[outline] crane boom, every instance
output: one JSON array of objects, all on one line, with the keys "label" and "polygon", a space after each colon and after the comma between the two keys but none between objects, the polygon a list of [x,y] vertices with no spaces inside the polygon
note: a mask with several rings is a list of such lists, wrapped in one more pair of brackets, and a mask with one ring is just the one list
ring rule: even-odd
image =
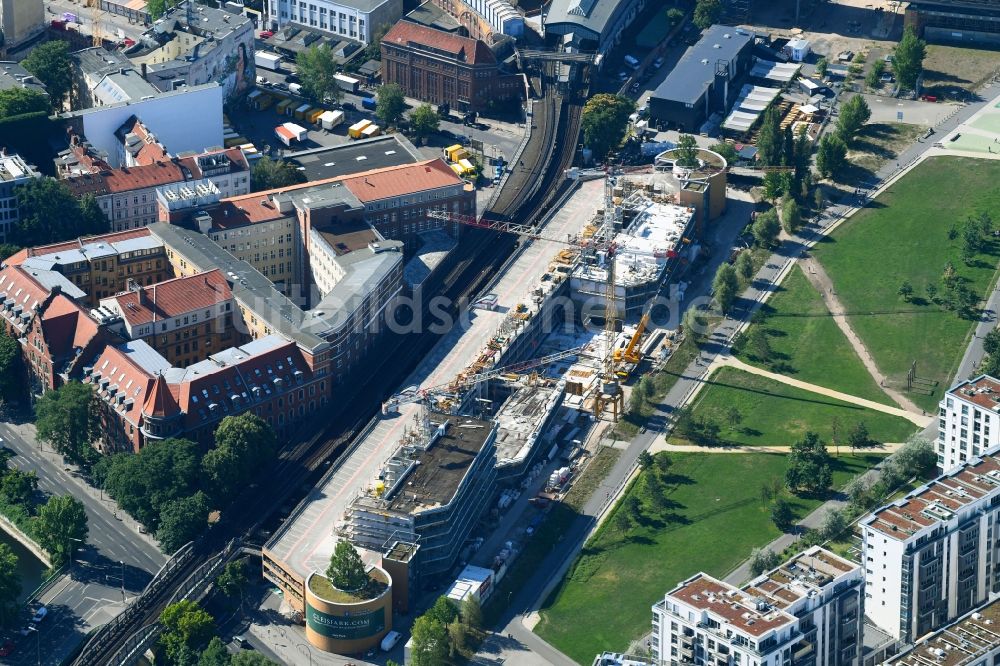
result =
[{"label": "crane boom", "polygon": [[532,226],[507,221],[489,220],[443,210],[429,210],[426,215],[430,218],[443,220],[472,227],[514,234],[534,240],[543,240],[588,249],[606,249],[612,246],[611,239],[582,239],[569,235],[565,238],[558,238],[541,234]]}]

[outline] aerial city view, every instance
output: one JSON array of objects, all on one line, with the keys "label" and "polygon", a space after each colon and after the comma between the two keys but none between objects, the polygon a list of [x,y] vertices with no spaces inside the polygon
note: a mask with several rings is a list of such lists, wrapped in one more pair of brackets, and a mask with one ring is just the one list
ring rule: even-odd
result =
[{"label": "aerial city view", "polygon": [[1000,650],[1000,0],[0,0],[0,664],[15,666],[460,666],[466,664],[532,666],[998,666]]}]

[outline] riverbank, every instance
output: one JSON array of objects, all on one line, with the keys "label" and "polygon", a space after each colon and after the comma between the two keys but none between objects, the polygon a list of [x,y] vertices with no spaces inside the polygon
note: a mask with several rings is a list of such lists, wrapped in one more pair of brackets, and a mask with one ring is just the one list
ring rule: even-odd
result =
[{"label": "riverbank", "polygon": [[16,537],[8,531],[9,521],[0,521],[0,543],[8,546],[14,553],[18,560],[17,571],[21,579],[21,592],[16,600],[18,604],[24,603],[29,597],[42,583],[49,567],[31,550]]},{"label": "riverbank", "polygon": [[43,563],[48,569],[52,569],[52,563],[49,554],[40,547],[37,543],[15,524],[0,513],[0,530],[6,533],[8,537],[18,543],[36,559]]}]

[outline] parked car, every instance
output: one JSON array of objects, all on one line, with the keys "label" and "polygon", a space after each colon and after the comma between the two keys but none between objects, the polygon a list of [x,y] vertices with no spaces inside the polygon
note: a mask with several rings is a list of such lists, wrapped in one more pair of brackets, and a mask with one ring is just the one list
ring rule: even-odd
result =
[{"label": "parked car", "polygon": [[283,82],[275,82],[271,85],[276,89],[283,90],[288,90],[288,85]]},{"label": "parked car", "polygon": [[653,61],[653,65],[655,69],[659,69],[663,66],[664,62],[665,62],[663,57],[658,57]]},{"label": "parked car", "polygon": [[36,612],[32,618],[31,622],[36,624],[44,620],[48,613],[48,608],[42,605]]},{"label": "parked car", "polygon": [[890,73],[883,73],[881,76],[881,81],[884,83],[890,83],[894,82],[894,78],[892,74]]},{"label": "parked car", "polygon": [[627,72],[623,70],[618,73],[618,78],[620,81],[624,81],[630,76]]},{"label": "parked car", "polygon": [[341,108],[346,111],[356,111],[357,109],[356,105],[352,103],[348,102],[345,102],[341,104]]},{"label": "parked car", "polygon": [[241,649],[252,650],[254,649],[253,645],[248,641],[246,637],[242,636],[235,636],[233,639],[233,643]]},{"label": "parked car", "polygon": [[274,36],[274,32],[270,30],[263,30],[265,31],[261,31],[260,36],[261,39],[268,39]]}]

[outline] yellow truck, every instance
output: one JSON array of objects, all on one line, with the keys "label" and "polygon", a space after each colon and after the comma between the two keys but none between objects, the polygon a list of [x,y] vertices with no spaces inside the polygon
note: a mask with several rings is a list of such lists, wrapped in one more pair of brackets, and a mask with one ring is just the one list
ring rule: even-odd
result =
[{"label": "yellow truck", "polygon": [[351,139],[358,139],[362,137],[362,132],[373,123],[369,120],[365,119],[360,121],[349,127],[348,134]]}]

